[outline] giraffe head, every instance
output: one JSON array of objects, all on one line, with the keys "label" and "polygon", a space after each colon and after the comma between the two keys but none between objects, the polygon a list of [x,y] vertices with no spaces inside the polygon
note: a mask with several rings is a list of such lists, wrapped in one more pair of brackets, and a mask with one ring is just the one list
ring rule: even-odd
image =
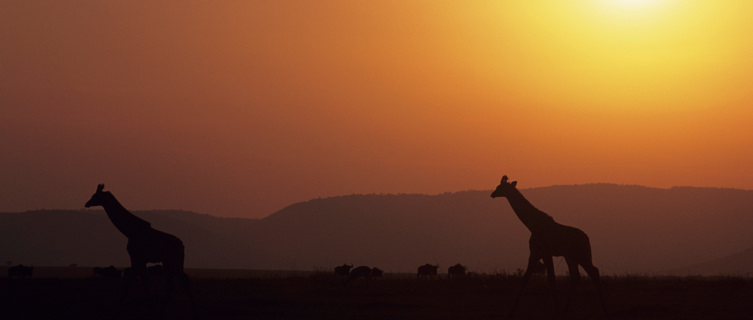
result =
[{"label": "giraffe head", "polygon": [[106,193],[107,194],[109,194],[109,192],[103,192],[104,186],[104,184],[99,184],[96,191],[92,196],[90,200],[86,202],[85,207],[98,206],[102,206],[104,203]]},{"label": "giraffe head", "polygon": [[517,183],[517,181],[508,182],[508,178],[506,175],[502,177],[500,185],[492,192],[491,196],[492,198],[499,197],[506,197],[509,193],[510,191],[515,190],[515,187]]}]

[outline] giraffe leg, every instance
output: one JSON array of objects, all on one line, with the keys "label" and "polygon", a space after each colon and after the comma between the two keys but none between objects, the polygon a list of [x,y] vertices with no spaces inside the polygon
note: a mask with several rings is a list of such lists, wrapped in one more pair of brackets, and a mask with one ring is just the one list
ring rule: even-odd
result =
[{"label": "giraffe leg", "polygon": [[181,250],[180,253],[174,258],[168,261],[163,261],[163,265],[165,266],[166,276],[166,298],[170,300],[171,294],[175,286],[174,281],[176,277],[181,286],[188,298],[190,307],[195,311],[195,304],[193,295],[190,286],[190,279],[184,270],[183,253]]},{"label": "giraffe leg", "polygon": [[520,290],[512,307],[508,314],[508,317],[512,317],[517,308],[520,301],[523,295],[526,286],[535,269],[537,264],[540,261],[541,257],[530,255],[528,263],[521,285]]},{"label": "giraffe leg", "polygon": [[572,298],[575,294],[575,288],[580,284],[581,276],[578,267],[578,263],[574,258],[565,257],[566,262],[568,266],[570,282],[569,280],[569,290],[564,311],[567,312],[569,308]]},{"label": "giraffe leg", "polygon": [[605,314],[607,313],[607,310],[600,282],[600,273],[598,268],[593,265],[589,260],[588,262],[582,265],[584,269],[592,280],[597,290],[602,308]]},{"label": "giraffe leg", "polygon": [[168,300],[170,299],[171,295],[175,285],[175,278],[176,274],[173,270],[167,271],[166,269],[165,276],[165,299]]},{"label": "giraffe leg", "polygon": [[555,309],[558,309],[559,305],[558,300],[556,289],[556,277],[554,269],[553,258],[552,256],[547,256],[543,258],[543,262],[545,267],[549,285],[551,290],[554,301]]},{"label": "giraffe leg", "polygon": [[195,304],[194,299],[190,285],[190,279],[186,273],[182,270],[181,270],[178,275],[179,280],[183,288],[186,292],[188,296],[191,308],[195,308]]},{"label": "giraffe leg", "polygon": [[149,276],[145,264],[138,272],[139,275],[142,281],[142,284],[145,295],[148,297],[150,296],[150,291]]},{"label": "giraffe leg", "polygon": [[133,280],[138,276],[141,280],[145,294],[148,296],[150,291],[146,266],[146,262],[142,262],[137,260],[132,260],[131,264],[131,268],[126,277],[126,293],[130,293],[131,288],[133,284]]},{"label": "giraffe leg", "polygon": [[169,300],[174,289],[175,285],[175,278],[179,277],[183,274],[183,270],[182,261],[175,259],[166,259],[163,261],[163,265],[165,272],[165,279],[166,283],[165,292],[165,298]]},{"label": "giraffe leg", "polygon": [[130,267],[125,269],[123,273],[124,281],[123,290],[123,294],[122,298],[124,298],[128,296],[130,296],[134,278],[135,278],[135,272],[132,267]]}]

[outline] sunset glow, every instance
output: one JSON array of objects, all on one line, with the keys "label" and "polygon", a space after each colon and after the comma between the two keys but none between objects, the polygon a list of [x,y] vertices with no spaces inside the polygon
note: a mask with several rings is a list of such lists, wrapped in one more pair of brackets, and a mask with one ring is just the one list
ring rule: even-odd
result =
[{"label": "sunset glow", "polygon": [[0,119],[1,211],[81,207],[96,185],[103,182],[138,209],[186,209],[219,215],[262,217],[293,203],[319,197],[358,193],[429,193],[492,188],[504,173],[519,179],[521,188],[602,182],[665,187],[684,185],[753,189],[753,129],[753,87],[752,1],[634,0],[419,2],[389,1],[360,2],[334,1],[241,1],[182,4],[143,1],[120,3],[85,1],[77,6],[56,2],[26,1],[2,5],[0,12],[0,96],[4,115]]}]

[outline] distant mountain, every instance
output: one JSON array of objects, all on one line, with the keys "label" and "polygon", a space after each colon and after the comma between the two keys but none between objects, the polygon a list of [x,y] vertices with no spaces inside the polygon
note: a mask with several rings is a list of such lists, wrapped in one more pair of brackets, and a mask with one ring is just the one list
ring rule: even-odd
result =
[{"label": "distant mountain", "polygon": [[672,269],[668,273],[680,275],[702,275],[706,276],[713,275],[742,276],[750,276],[753,272],[753,246],[743,251],[721,258],[681,268]]},{"label": "distant mountain", "polygon": [[[526,266],[529,232],[513,213],[506,199],[490,199],[490,191],[467,191],[434,195],[354,195],[317,199],[294,204],[263,219],[221,218],[184,211],[134,211],[137,215],[152,223],[153,227],[179,236],[186,243],[187,267],[275,269],[328,269],[343,263],[376,266],[391,272],[414,272],[417,266],[426,263],[439,264],[442,269],[459,262],[478,272],[514,271]],[[553,216],[557,222],[581,228],[590,236],[596,265],[606,274],[632,272],[657,272],[676,269],[741,252],[753,246],[753,191],[725,189],[680,187],[665,189],[606,184],[572,185],[520,190],[534,205]],[[35,211],[19,213],[0,213],[0,261],[40,265],[127,265],[126,238],[119,233],[101,210],[76,211]],[[566,269],[560,258],[554,261],[560,271]]]}]

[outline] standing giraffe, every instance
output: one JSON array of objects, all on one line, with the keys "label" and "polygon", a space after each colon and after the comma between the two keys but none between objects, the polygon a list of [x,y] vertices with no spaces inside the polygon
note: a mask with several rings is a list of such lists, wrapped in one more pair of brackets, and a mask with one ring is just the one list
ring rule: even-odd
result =
[{"label": "standing giraffe", "polygon": [[506,197],[515,213],[521,221],[531,232],[529,243],[530,254],[520,291],[508,316],[513,315],[522,297],[525,286],[536,269],[537,265],[543,260],[550,286],[554,293],[555,280],[553,256],[563,256],[568,266],[570,278],[570,289],[565,310],[569,307],[570,301],[575,287],[580,281],[579,265],[583,267],[593,281],[598,291],[602,306],[606,310],[600,287],[599,270],[592,263],[591,247],[588,236],[582,230],[555,222],[552,217],[534,207],[516,188],[517,181],[507,183],[508,177],[503,175],[500,185],[491,193],[491,198]]},{"label": "standing giraffe", "polygon": [[127,277],[127,289],[131,287],[132,280],[136,275],[140,276],[146,292],[148,293],[148,280],[147,263],[162,263],[166,280],[166,293],[168,297],[174,286],[174,279],[177,275],[192,301],[189,285],[189,279],[184,271],[184,246],[182,241],[175,236],[152,228],[150,223],[134,215],[124,208],[110,192],[103,192],[104,184],[99,184],[95,193],[84,207],[103,206],[110,220],[119,231],[128,238],[127,251],[130,257],[131,265],[131,271]]}]

